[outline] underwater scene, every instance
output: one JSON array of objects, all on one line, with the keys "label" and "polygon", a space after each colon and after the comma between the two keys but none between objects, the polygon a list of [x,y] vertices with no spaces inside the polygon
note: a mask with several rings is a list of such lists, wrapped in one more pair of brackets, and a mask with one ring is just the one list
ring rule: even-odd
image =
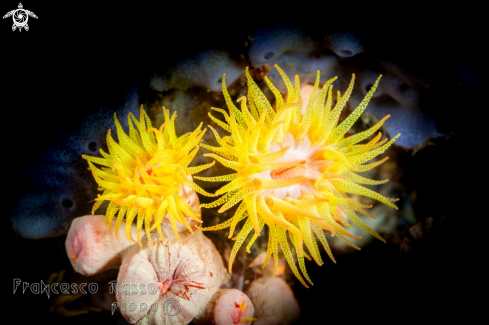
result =
[{"label": "underwater scene", "polygon": [[[475,98],[480,82],[476,27],[416,10],[380,15],[372,8],[347,14],[339,9],[305,17],[293,12],[281,15],[271,10],[245,12],[227,8],[222,16],[204,5],[185,17],[184,5],[172,15],[163,4],[115,8],[105,3],[80,8],[34,3],[10,3],[2,24],[2,41],[11,49],[5,52],[3,80],[4,101],[4,165],[5,189],[4,228],[7,246],[5,288],[10,318],[16,323],[77,324],[221,324],[277,325],[346,323],[376,321],[391,323],[447,320],[467,310],[463,306],[470,264],[463,268],[466,223],[460,218],[469,216],[471,186],[462,182],[473,163],[461,165],[474,152],[469,146],[477,130],[485,130],[467,111],[478,106]],[[68,10],[72,15],[62,24],[58,18]]]}]

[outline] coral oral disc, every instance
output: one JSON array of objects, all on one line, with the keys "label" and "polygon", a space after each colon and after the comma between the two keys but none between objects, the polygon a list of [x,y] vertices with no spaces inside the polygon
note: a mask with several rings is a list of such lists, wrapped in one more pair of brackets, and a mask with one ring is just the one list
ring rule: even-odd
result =
[{"label": "coral oral disc", "polygon": [[[117,222],[114,230],[117,238],[119,228],[124,218],[126,219],[126,235],[128,239],[132,240],[130,229],[132,221],[136,219],[137,227],[137,241],[141,245],[141,234],[143,225],[150,244],[152,244],[150,233],[153,229],[157,229],[162,240],[161,224],[167,216],[177,238],[178,234],[177,224],[183,224],[191,233],[193,231],[187,218],[192,222],[201,222],[199,213],[191,207],[185,193],[196,191],[204,195],[214,196],[192,182],[192,175],[212,166],[212,164],[194,167],[188,167],[198,150],[198,145],[205,131],[201,131],[202,124],[193,132],[177,137],[175,133],[175,114],[170,118],[169,110],[163,108],[165,123],[158,129],[152,128],[150,119],[141,107],[140,118],[139,122],[131,113],[128,117],[129,135],[124,132],[116,116],[114,116],[119,143],[114,142],[109,129],[107,137],[109,153],[99,150],[103,158],[87,156],[82,157],[87,160],[96,181],[104,192],[96,198],[92,213],[106,200],[110,201],[106,214],[106,222],[111,227],[113,218],[117,215]],[[105,167],[95,167],[95,163]]]},{"label": "coral oral disc", "polygon": [[[215,193],[224,195],[214,202],[200,205],[206,208],[221,206],[219,212],[225,211],[235,205],[239,205],[234,216],[219,225],[201,229],[206,231],[230,228],[230,238],[238,222],[247,219],[238,234],[229,259],[230,272],[237,252],[253,229],[254,233],[247,247],[247,251],[267,224],[269,237],[265,266],[273,255],[276,270],[278,266],[278,248],[282,250],[290,267],[298,279],[307,287],[306,281],[312,284],[305,268],[304,257],[315,260],[318,265],[323,264],[316,240],[316,236],[331,259],[335,262],[324,233],[325,230],[351,246],[359,248],[347,238],[360,238],[350,234],[345,227],[354,227],[346,221],[354,223],[379,239],[384,240],[358,217],[357,213],[368,214],[360,204],[349,197],[347,193],[358,194],[373,198],[394,208],[393,201],[359,184],[374,185],[386,182],[371,180],[356,174],[371,169],[385,161],[363,164],[384,152],[400,136],[380,141],[380,134],[365,144],[358,144],[375,133],[382,125],[386,118],[367,131],[345,138],[346,133],[363,112],[377,87],[380,76],[357,108],[343,121],[339,123],[340,114],[353,89],[354,77],[344,94],[336,93],[336,105],[332,108],[333,98],[332,83],[336,78],[331,79],[319,88],[320,73],[307,101],[302,99],[299,77],[295,77],[294,85],[279,67],[275,66],[284,80],[287,90],[286,102],[273,84],[265,76],[265,80],[276,99],[275,110],[246,70],[248,95],[239,99],[240,109],[234,105],[225,85],[225,74],[223,78],[223,92],[229,113],[219,109],[213,109],[224,114],[225,122],[213,117],[214,121],[231,134],[222,138],[214,131],[220,147],[201,146],[215,153],[208,155],[237,172],[225,180],[222,176],[201,178],[208,181],[231,181]],[[295,250],[302,276],[295,263],[289,241]]]}]

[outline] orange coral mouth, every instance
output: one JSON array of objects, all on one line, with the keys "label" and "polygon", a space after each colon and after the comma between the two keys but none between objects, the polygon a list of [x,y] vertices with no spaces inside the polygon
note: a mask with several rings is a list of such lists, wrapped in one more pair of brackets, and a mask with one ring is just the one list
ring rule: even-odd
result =
[{"label": "orange coral mouth", "polygon": [[[282,175],[288,171],[292,169],[299,167],[297,166],[293,167],[289,167],[272,170],[270,173],[270,177],[275,180],[278,179],[283,179]],[[302,165],[306,164],[306,162],[305,160],[301,160],[303,161],[297,162]]]}]

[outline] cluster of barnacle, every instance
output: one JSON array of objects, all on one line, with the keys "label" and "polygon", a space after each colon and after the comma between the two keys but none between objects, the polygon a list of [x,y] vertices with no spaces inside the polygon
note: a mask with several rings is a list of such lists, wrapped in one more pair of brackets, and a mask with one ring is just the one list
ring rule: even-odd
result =
[{"label": "cluster of barnacle", "polygon": [[[110,201],[106,214],[106,222],[111,227],[113,218],[117,217],[115,235],[125,217],[127,238],[132,242],[131,224],[136,220],[138,241],[140,246],[143,226],[151,245],[151,231],[156,229],[162,241],[161,222],[169,222],[178,240],[178,225],[184,225],[190,232],[194,231],[187,221],[187,216],[201,224],[201,208],[209,209],[220,206],[220,214],[238,204],[235,215],[217,226],[199,228],[205,231],[229,228],[231,238],[238,223],[246,219],[237,236],[229,261],[230,272],[236,254],[249,234],[254,230],[247,251],[267,225],[269,229],[266,265],[272,255],[277,269],[279,246],[291,269],[303,285],[307,286],[296,265],[289,242],[293,245],[302,275],[312,284],[305,267],[304,258],[313,259],[319,266],[323,264],[316,239],[320,242],[331,259],[335,261],[325,236],[326,231],[353,247],[358,248],[349,238],[358,238],[347,231],[353,223],[379,239],[385,241],[356,215],[361,214],[374,218],[366,209],[370,207],[350,198],[347,193],[370,197],[394,208],[396,199],[387,198],[361,185],[384,184],[387,180],[372,180],[357,174],[369,170],[385,162],[387,158],[370,163],[368,161],[383,153],[399,136],[382,140],[380,132],[365,143],[359,144],[373,135],[389,116],[385,117],[370,129],[346,138],[346,134],[365,109],[379,82],[380,76],[356,109],[340,123],[340,115],[353,90],[354,75],[345,93],[333,92],[333,77],[320,87],[319,71],[308,102],[302,100],[299,77],[295,77],[294,85],[280,68],[276,65],[287,90],[286,100],[269,78],[264,77],[276,100],[274,109],[246,69],[248,95],[238,99],[239,109],[233,102],[228,92],[224,75],[222,81],[222,89],[228,110],[212,108],[223,115],[224,121],[210,115],[212,120],[230,135],[222,136],[210,125],[219,146],[215,147],[200,143],[203,135],[202,123],[194,131],[178,136],[175,131],[175,113],[170,117],[170,112],[163,107],[165,122],[158,128],[153,127],[142,106],[139,121],[130,113],[128,117],[129,135],[124,132],[119,122],[115,119],[119,143],[113,140],[109,129],[107,136],[108,153],[100,150],[102,157],[82,156],[87,160],[94,177],[103,193],[96,198],[92,213],[105,201]],[[199,166],[189,167],[200,146],[212,152],[204,154],[236,172],[226,175],[193,178],[211,182],[230,182],[212,194],[207,192],[193,182],[192,175],[212,167],[215,162]],[[208,197],[222,195],[215,202],[200,205],[196,211],[181,196],[186,187]]]}]

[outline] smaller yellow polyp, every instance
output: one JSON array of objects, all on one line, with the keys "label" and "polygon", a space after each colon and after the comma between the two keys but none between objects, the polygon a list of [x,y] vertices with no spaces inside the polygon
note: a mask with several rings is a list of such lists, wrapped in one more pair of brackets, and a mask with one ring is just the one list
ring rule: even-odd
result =
[{"label": "smaller yellow polyp", "polygon": [[[236,253],[253,230],[253,236],[247,247],[247,252],[266,224],[269,230],[266,264],[272,255],[275,263],[274,275],[278,265],[278,246],[282,251],[291,269],[304,286],[308,287],[304,278],[312,285],[305,267],[304,257],[315,260],[318,265],[323,265],[316,237],[324,248],[331,260],[336,263],[323,231],[329,232],[352,247],[359,249],[349,238],[357,239],[362,237],[350,234],[346,229],[354,227],[351,222],[384,242],[386,241],[359,218],[357,212],[372,217],[365,209],[370,207],[351,199],[346,193],[363,195],[377,200],[393,208],[398,209],[392,202],[398,200],[385,197],[363,186],[383,184],[388,180],[372,180],[356,174],[371,169],[383,163],[387,158],[369,164],[365,163],[383,153],[400,135],[388,141],[379,134],[365,144],[358,144],[374,134],[389,116],[385,117],[369,130],[344,138],[346,134],[356,120],[361,116],[378,85],[380,76],[358,107],[344,120],[339,124],[340,115],[352,92],[354,84],[354,75],[345,93],[333,92],[333,84],[337,77],[329,79],[320,89],[318,72],[316,81],[308,103],[302,102],[299,76],[295,77],[295,85],[276,64],[288,90],[286,102],[275,86],[265,77],[266,82],[277,99],[275,110],[246,70],[248,93],[246,97],[239,97],[240,109],[233,104],[225,85],[225,74],[222,81],[223,91],[229,113],[221,109],[212,109],[223,114],[225,121],[212,117],[215,122],[232,135],[221,137],[212,129],[220,147],[202,146],[214,153],[205,155],[212,157],[225,166],[234,170],[231,175],[198,178],[210,182],[230,181],[214,194],[223,196],[216,201],[200,206],[206,208],[220,207],[220,214],[238,204],[234,216],[218,225],[201,229],[205,231],[230,228],[229,238],[234,237],[234,229],[239,221],[246,220],[235,240],[229,261],[230,273]],[[294,247],[301,274],[294,259],[289,243]],[[336,105],[332,107],[333,95],[337,96]]]},{"label": "smaller yellow polyp", "polygon": [[[149,232],[157,228],[160,238],[164,239],[161,230],[161,224],[167,214],[176,237],[179,238],[176,226],[176,222],[184,224],[190,232],[194,233],[186,218],[187,217],[201,223],[200,213],[194,210],[187,202],[185,198],[180,197],[182,187],[186,186],[204,195],[216,196],[205,191],[190,180],[189,176],[211,167],[214,163],[193,167],[188,167],[195,156],[199,148],[198,144],[201,140],[205,130],[201,130],[202,123],[192,132],[177,137],[175,133],[175,112],[171,118],[169,111],[163,107],[165,123],[157,129],[152,127],[150,119],[141,106],[139,122],[130,112],[128,116],[129,136],[124,132],[114,113],[114,117],[119,144],[113,139],[109,130],[107,136],[108,153],[100,149],[103,158],[82,155],[87,160],[93,175],[103,193],[96,198],[91,214],[105,201],[110,201],[106,213],[106,220],[112,232],[112,221],[117,212],[117,222],[114,230],[117,237],[121,223],[126,217],[126,235],[129,241],[134,241],[131,234],[131,223],[136,219],[137,229],[137,241],[141,247],[141,233],[144,227],[148,240],[152,244]],[[94,164],[104,166],[98,168]]]}]

